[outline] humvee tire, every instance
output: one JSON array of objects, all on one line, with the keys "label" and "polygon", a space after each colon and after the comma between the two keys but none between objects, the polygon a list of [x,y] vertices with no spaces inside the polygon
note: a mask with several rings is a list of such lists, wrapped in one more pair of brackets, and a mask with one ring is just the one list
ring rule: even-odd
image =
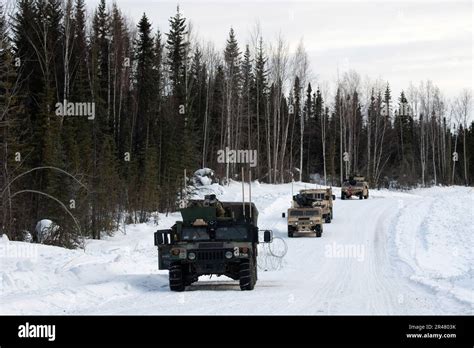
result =
[{"label": "humvee tire", "polygon": [[288,228],[288,236],[289,238],[293,238],[293,230],[292,232],[289,225]]},{"label": "humvee tire", "polygon": [[332,220],[331,216],[331,215],[332,214],[328,213],[325,218],[325,223],[331,223],[331,218]]},{"label": "humvee tire", "polygon": [[333,218],[333,210],[332,207],[330,211],[331,217],[331,222]]},{"label": "humvee tire", "polygon": [[189,276],[184,276],[184,283],[185,287],[190,285],[197,281],[198,281],[198,277],[192,276],[191,276],[187,275]]},{"label": "humvee tire", "polygon": [[319,237],[317,238],[321,237],[323,231],[322,226],[317,226],[315,231],[316,235],[316,237]]},{"label": "humvee tire", "polygon": [[363,195],[361,193],[359,196],[360,201],[361,200],[363,199]]},{"label": "humvee tire", "polygon": [[368,194],[363,197],[366,199],[368,199],[369,195],[369,193],[366,193]]},{"label": "humvee tire", "polygon": [[341,199],[344,200],[346,199],[346,196],[345,192],[342,192],[341,195]]},{"label": "humvee tire", "polygon": [[256,269],[252,262],[249,260],[245,260],[240,264],[239,277],[239,281],[240,287],[242,291],[249,290],[253,290],[256,282]]},{"label": "humvee tire", "polygon": [[174,264],[170,266],[169,275],[169,286],[171,291],[176,291],[180,292],[185,290],[185,286],[184,284],[182,268],[181,264]]}]

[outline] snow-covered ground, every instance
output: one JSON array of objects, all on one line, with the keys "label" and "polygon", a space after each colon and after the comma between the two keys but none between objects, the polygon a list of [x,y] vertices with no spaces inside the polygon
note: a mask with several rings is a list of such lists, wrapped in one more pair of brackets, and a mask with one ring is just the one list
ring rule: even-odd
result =
[{"label": "snow-covered ground", "polygon": [[[473,264],[474,256],[474,193],[471,188],[460,187],[420,189],[407,192],[379,191],[371,190],[369,200],[340,200],[340,191],[335,188],[334,222],[324,225],[323,238],[307,237],[287,239],[286,220],[281,215],[289,206],[291,199],[291,184],[273,185],[253,183],[252,188],[253,200],[259,210],[259,227],[273,230],[276,239],[271,247],[273,255],[287,253],[281,258],[272,256],[268,247],[261,246],[258,281],[255,290],[242,292],[236,282],[224,277],[203,277],[183,293],[169,292],[167,271],[157,270],[157,251],[153,243],[153,232],[158,228],[167,228],[180,218],[179,214],[161,215],[159,226],[148,224],[127,226],[126,233],[118,232],[115,236],[87,242],[85,250],[69,250],[57,247],[9,241],[5,238],[0,239],[0,314],[474,314],[474,298]],[[230,187],[208,186],[206,191],[219,193],[219,200],[241,200],[241,185],[233,182]],[[311,184],[295,183],[294,190],[309,188]]]}]

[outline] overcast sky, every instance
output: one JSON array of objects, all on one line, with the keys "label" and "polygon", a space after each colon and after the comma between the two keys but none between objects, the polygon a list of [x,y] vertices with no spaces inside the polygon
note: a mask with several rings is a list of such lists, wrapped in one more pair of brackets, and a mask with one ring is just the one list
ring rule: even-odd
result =
[{"label": "overcast sky", "polygon": [[[395,94],[406,88],[411,81],[416,84],[421,80],[431,79],[449,97],[455,96],[463,88],[472,88],[473,38],[473,10],[471,1],[430,1],[424,0],[402,1],[352,1],[348,0],[338,1],[264,1],[179,1],[181,12],[191,21],[201,40],[213,41],[218,49],[224,46],[230,26],[234,27],[241,49],[250,41],[250,33],[256,22],[260,23],[265,41],[273,41],[280,32],[290,44],[290,49],[294,50],[302,38],[309,56],[315,82],[332,81],[349,69],[354,69],[364,76],[389,81]],[[168,18],[176,12],[177,1],[151,0],[115,0],[125,15],[137,22],[145,11],[154,26],[164,32],[168,32]],[[88,6],[94,9],[98,0],[86,0]]]}]

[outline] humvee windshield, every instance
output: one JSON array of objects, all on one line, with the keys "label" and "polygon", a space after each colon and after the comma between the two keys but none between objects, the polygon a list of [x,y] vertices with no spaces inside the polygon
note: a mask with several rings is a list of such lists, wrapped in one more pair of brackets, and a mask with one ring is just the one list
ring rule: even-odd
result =
[{"label": "humvee windshield", "polygon": [[[220,227],[215,230],[215,240],[247,240],[248,236],[247,229],[242,226],[230,226],[226,227]],[[182,240],[187,241],[200,241],[212,239],[211,238],[206,228],[207,227],[185,227],[182,231]]]},{"label": "humvee windshield", "polygon": [[362,187],[364,186],[364,182],[363,181],[349,180],[351,181],[344,182],[343,186],[347,187],[350,186]]},{"label": "humvee windshield", "polygon": [[188,241],[192,241],[207,240],[209,239],[209,235],[207,231],[206,227],[184,227],[182,231],[182,239]]},{"label": "humvee windshield", "polygon": [[318,214],[318,210],[308,210],[304,212],[304,215],[307,216],[317,216]]},{"label": "humvee windshield", "polygon": [[248,238],[247,228],[246,228],[242,226],[230,226],[226,227],[220,227],[216,229],[215,239],[220,240],[244,240]]},{"label": "humvee windshield", "polygon": [[316,216],[319,214],[318,210],[294,210],[290,211],[290,216]]},{"label": "humvee windshield", "polygon": [[320,200],[324,200],[325,198],[325,194],[323,193],[317,193],[315,194],[302,194],[304,197],[312,199]]}]

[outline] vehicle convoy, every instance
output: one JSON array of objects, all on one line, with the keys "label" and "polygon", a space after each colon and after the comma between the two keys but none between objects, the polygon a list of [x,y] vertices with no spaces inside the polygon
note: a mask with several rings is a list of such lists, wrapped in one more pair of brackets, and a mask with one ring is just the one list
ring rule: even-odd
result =
[{"label": "vehicle convoy", "polygon": [[323,209],[320,201],[304,193],[305,190],[301,190],[297,195],[293,196],[292,207],[288,209],[288,237],[293,237],[295,233],[307,233],[316,234],[316,237],[321,237],[323,230]]},{"label": "vehicle convoy", "polygon": [[348,199],[352,197],[352,196],[356,196],[360,199],[367,199],[369,196],[369,190],[368,183],[366,182],[364,177],[360,176],[353,176],[346,180],[343,184],[341,188],[341,199]]},{"label": "vehicle convoy", "polygon": [[[215,274],[219,276],[223,275],[239,281],[241,290],[253,290],[257,280],[257,248],[259,241],[259,230],[257,226],[258,211],[253,203],[231,202],[219,202],[215,195],[206,195],[204,200],[191,200],[187,208],[181,209],[182,221],[178,221],[169,229],[155,232],[155,244],[158,248],[158,262],[160,270],[169,269],[169,286],[172,291],[184,291],[185,287],[197,281],[199,276]],[[264,243],[272,242],[272,232],[266,229],[263,234]]]}]

